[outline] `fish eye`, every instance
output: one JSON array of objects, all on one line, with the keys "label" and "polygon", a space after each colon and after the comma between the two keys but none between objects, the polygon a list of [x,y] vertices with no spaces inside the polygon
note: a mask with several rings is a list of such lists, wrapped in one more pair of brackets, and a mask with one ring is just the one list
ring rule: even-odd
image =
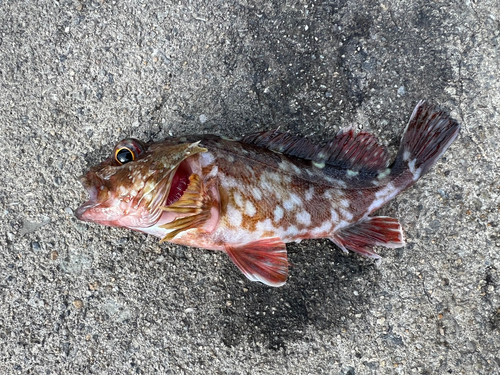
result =
[{"label": "fish eye", "polygon": [[144,148],[142,142],[135,139],[125,139],[117,144],[115,147],[114,154],[115,159],[118,164],[122,165],[135,160],[144,152]]},{"label": "fish eye", "polygon": [[124,147],[116,151],[115,159],[121,164],[124,164],[131,161],[135,160],[134,154],[128,149],[129,148]]}]

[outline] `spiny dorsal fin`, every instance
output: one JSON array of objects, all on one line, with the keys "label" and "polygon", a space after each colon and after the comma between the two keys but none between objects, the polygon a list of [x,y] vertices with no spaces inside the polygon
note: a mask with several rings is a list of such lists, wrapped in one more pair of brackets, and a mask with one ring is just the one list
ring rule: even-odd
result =
[{"label": "spiny dorsal fin", "polygon": [[320,146],[314,143],[309,139],[274,130],[247,135],[242,140],[243,143],[251,144],[291,156],[313,161],[317,163],[323,163],[331,166],[358,171],[364,168],[375,170],[380,170],[386,168],[388,164],[388,155],[385,147],[379,144],[376,138],[371,134],[364,132],[355,133],[350,126],[340,131],[335,138],[324,146]]}]

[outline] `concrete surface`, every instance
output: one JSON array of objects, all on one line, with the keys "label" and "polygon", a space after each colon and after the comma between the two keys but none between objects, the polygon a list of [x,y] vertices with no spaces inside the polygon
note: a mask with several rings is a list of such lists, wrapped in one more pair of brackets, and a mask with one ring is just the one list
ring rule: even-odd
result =
[{"label": "concrete surface", "polygon": [[[500,374],[500,183],[499,179],[500,97],[500,8],[497,0],[338,0],[324,1],[76,1],[0,1],[0,126],[1,130],[0,245],[0,374],[343,374]],[[166,136],[204,131],[234,137],[253,131],[278,127],[325,140],[350,123],[373,132],[394,151],[413,106],[425,98],[449,111],[463,126],[461,135],[430,174],[381,211],[402,220],[409,244],[400,250],[379,249],[385,260],[380,266],[354,255],[345,255],[329,241],[310,241],[288,247],[293,267],[288,284],[278,290],[247,281],[223,254],[157,243],[157,239],[136,233],[77,222],[72,212],[87,197],[76,178],[108,154],[117,141],[127,136],[159,140]]]}]

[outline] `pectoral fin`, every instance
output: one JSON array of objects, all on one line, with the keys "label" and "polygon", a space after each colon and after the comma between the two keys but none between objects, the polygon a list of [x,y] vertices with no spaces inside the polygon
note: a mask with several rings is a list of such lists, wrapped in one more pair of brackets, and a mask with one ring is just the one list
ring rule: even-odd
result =
[{"label": "pectoral fin", "polygon": [[390,217],[381,217],[371,217],[344,228],[334,234],[330,239],[345,251],[351,250],[368,257],[377,259],[381,257],[373,251],[373,246],[383,246],[391,248],[395,248],[404,246],[405,242],[402,228],[398,220]]},{"label": "pectoral fin", "polygon": [[230,258],[247,278],[252,281],[259,281],[269,286],[279,287],[286,283],[288,272],[288,266],[286,246],[279,238],[269,238],[241,245],[234,246],[226,245],[226,251]]},{"label": "pectoral fin", "polygon": [[188,215],[178,218],[171,222],[159,226],[165,229],[172,230],[160,242],[172,240],[175,236],[181,232],[189,229],[201,227],[211,216],[211,208],[215,202],[205,187],[200,177],[196,174],[192,174],[189,178],[189,184],[186,190],[180,199],[170,205],[160,208],[163,210]]}]

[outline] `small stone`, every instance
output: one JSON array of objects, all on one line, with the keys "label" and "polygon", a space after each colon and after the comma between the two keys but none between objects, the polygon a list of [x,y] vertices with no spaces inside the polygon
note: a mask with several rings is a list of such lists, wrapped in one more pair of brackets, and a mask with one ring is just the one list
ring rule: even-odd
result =
[{"label": "small stone", "polygon": [[199,116],[199,120],[201,124],[202,122],[202,124],[206,122],[207,120],[207,116],[203,114]]},{"label": "small stone", "polygon": [[83,306],[83,304],[82,300],[78,299],[75,299],[73,302],[74,307],[78,309],[81,309]]},{"label": "small stone", "polygon": [[56,260],[58,259],[58,255],[59,255],[57,251],[56,252],[55,250],[51,252],[50,257],[51,260]]}]

